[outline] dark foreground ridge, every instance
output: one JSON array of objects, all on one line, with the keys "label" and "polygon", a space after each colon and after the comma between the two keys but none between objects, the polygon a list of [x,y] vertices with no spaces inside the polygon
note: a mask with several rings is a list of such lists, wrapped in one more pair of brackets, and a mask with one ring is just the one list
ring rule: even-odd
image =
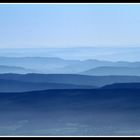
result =
[{"label": "dark foreground ridge", "polygon": [[0,93],[0,112],[1,116],[0,123],[0,135],[34,135],[57,136],[68,136],[79,135],[83,136],[90,135],[88,136],[119,135],[140,135],[140,124],[139,126],[140,118],[140,89],[91,89],[60,89],[58,90],[51,90],[35,91],[19,93]]}]

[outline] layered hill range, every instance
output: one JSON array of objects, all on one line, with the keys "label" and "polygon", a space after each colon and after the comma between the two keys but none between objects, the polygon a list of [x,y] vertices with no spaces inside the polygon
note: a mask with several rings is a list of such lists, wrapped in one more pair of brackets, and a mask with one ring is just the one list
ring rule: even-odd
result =
[{"label": "layered hill range", "polygon": [[18,92],[31,91],[40,90],[59,89],[99,89],[103,88],[104,89],[108,88],[110,89],[115,88],[119,89],[117,88],[139,88],[140,86],[140,76],[90,76],[86,75],[68,74],[0,74],[0,92]]},{"label": "layered hill range", "polygon": [[0,57],[0,112],[1,116],[0,123],[0,135],[67,135],[132,135],[139,135],[140,131],[140,110],[140,62],[116,62],[93,60],[66,60],[58,58],[46,57]]},{"label": "layered hill range", "polygon": [[17,73],[22,74],[31,73],[35,73],[54,74],[73,74],[92,75],[136,75],[136,76],[140,75],[140,62],[133,62],[121,61],[115,62],[107,61],[95,60],[91,59],[85,60],[67,60],[55,57],[0,57],[0,73]]},{"label": "layered hill range", "polygon": [[[132,83],[140,83],[140,62],[132,62],[120,61],[116,62],[106,61],[94,60],[90,59],[86,60],[67,60],[59,58],[53,57],[0,57],[0,92],[16,92],[33,91],[37,90],[60,89],[95,89],[102,88],[107,85],[123,83],[125,84]],[[122,87],[122,85],[118,85],[120,86],[114,85],[117,87]],[[126,86],[132,87],[128,85],[123,85],[123,86],[128,87]],[[108,87],[113,88],[114,86],[110,86]]]}]

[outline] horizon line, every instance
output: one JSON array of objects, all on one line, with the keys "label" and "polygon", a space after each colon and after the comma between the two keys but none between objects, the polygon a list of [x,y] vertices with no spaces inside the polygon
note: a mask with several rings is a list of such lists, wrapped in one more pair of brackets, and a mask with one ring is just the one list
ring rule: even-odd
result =
[{"label": "horizon line", "polygon": [[26,49],[31,48],[36,49],[41,48],[45,49],[43,48],[47,49],[51,48],[62,49],[60,48],[64,49],[63,48],[69,49],[78,48],[140,48],[140,44],[133,44],[131,45],[113,45],[115,46],[111,45],[107,45],[103,46],[102,45],[98,46],[100,45],[94,46],[47,46],[49,47],[43,46],[38,46],[34,47],[36,46],[30,47],[32,46],[28,47],[29,46],[23,47],[0,47],[0,49]]}]

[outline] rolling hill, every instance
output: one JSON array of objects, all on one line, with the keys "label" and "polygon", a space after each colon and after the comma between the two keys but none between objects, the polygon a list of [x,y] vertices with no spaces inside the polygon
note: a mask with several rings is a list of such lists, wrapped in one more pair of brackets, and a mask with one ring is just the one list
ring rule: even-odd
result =
[{"label": "rolling hill", "polygon": [[106,75],[120,75],[118,76],[122,75],[124,76],[125,75],[135,75],[140,76],[140,67],[121,67],[117,66],[119,67],[103,66],[105,67],[99,67],[91,69],[81,73],[81,74],[92,75],[99,75],[97,76]]},{"label": "rolling hill", "polygon": [[23,67],[16,66],[12,66],[0,65],[0,73],[14,73],[23,74],[27,73],[36,72],[36,71],[32,69],[28,69]]},{"label": "rolling hill", "polygon": [[55,89],[81,89],[85,88],[83,89],[95,88],[95,86],[90,86],[80,85],[82,86],[78,85],[71,84],[57,83],[47,83],[49,82],[44,83],[26,82],[20,81],[10,80],[6,80],[0,79],[0,92],[20,92],[29,91],[40,90]]},{"label": "rolling hill", "polygon": [[[54,57],[0,57],[0,65],[4,65],[6,64],[8,66],[12,66],[23,67],[29,69],[33,69],[37,71],[35,72],[42,73],[54,73],[58,71],[58,69],[62,68],[68,65],[74,64],[80,61],[76,60],[65,60],[60,58]],[[34,72],[33,70],[32,72]]]},{"label": "rolling hill", "polygon": [[85,75],[67,74],[35,74],[31,73],[33,74],[0,74],[0,79],[9,80],[13,80],[25,82],[42,83],[54,83],[71,84],[83,86],[90,86],[101,87],[105,85],[116,83],[133,83],[140,82],[140,76],[89,76]]}]

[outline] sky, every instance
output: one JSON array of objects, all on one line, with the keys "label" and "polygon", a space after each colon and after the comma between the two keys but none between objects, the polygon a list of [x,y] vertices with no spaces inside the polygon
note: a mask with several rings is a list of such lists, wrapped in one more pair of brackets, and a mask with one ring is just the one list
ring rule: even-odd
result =
[{"label": "sky", "polygon": [[6,48],[35,47],[81,47],[85,47],[87,46],[92,47],[103,46],[101,47],[108,46],[112,47],[117,46],[125,47],[134,45],[140,46],[140,4],[0,4],[0,48]]}]

